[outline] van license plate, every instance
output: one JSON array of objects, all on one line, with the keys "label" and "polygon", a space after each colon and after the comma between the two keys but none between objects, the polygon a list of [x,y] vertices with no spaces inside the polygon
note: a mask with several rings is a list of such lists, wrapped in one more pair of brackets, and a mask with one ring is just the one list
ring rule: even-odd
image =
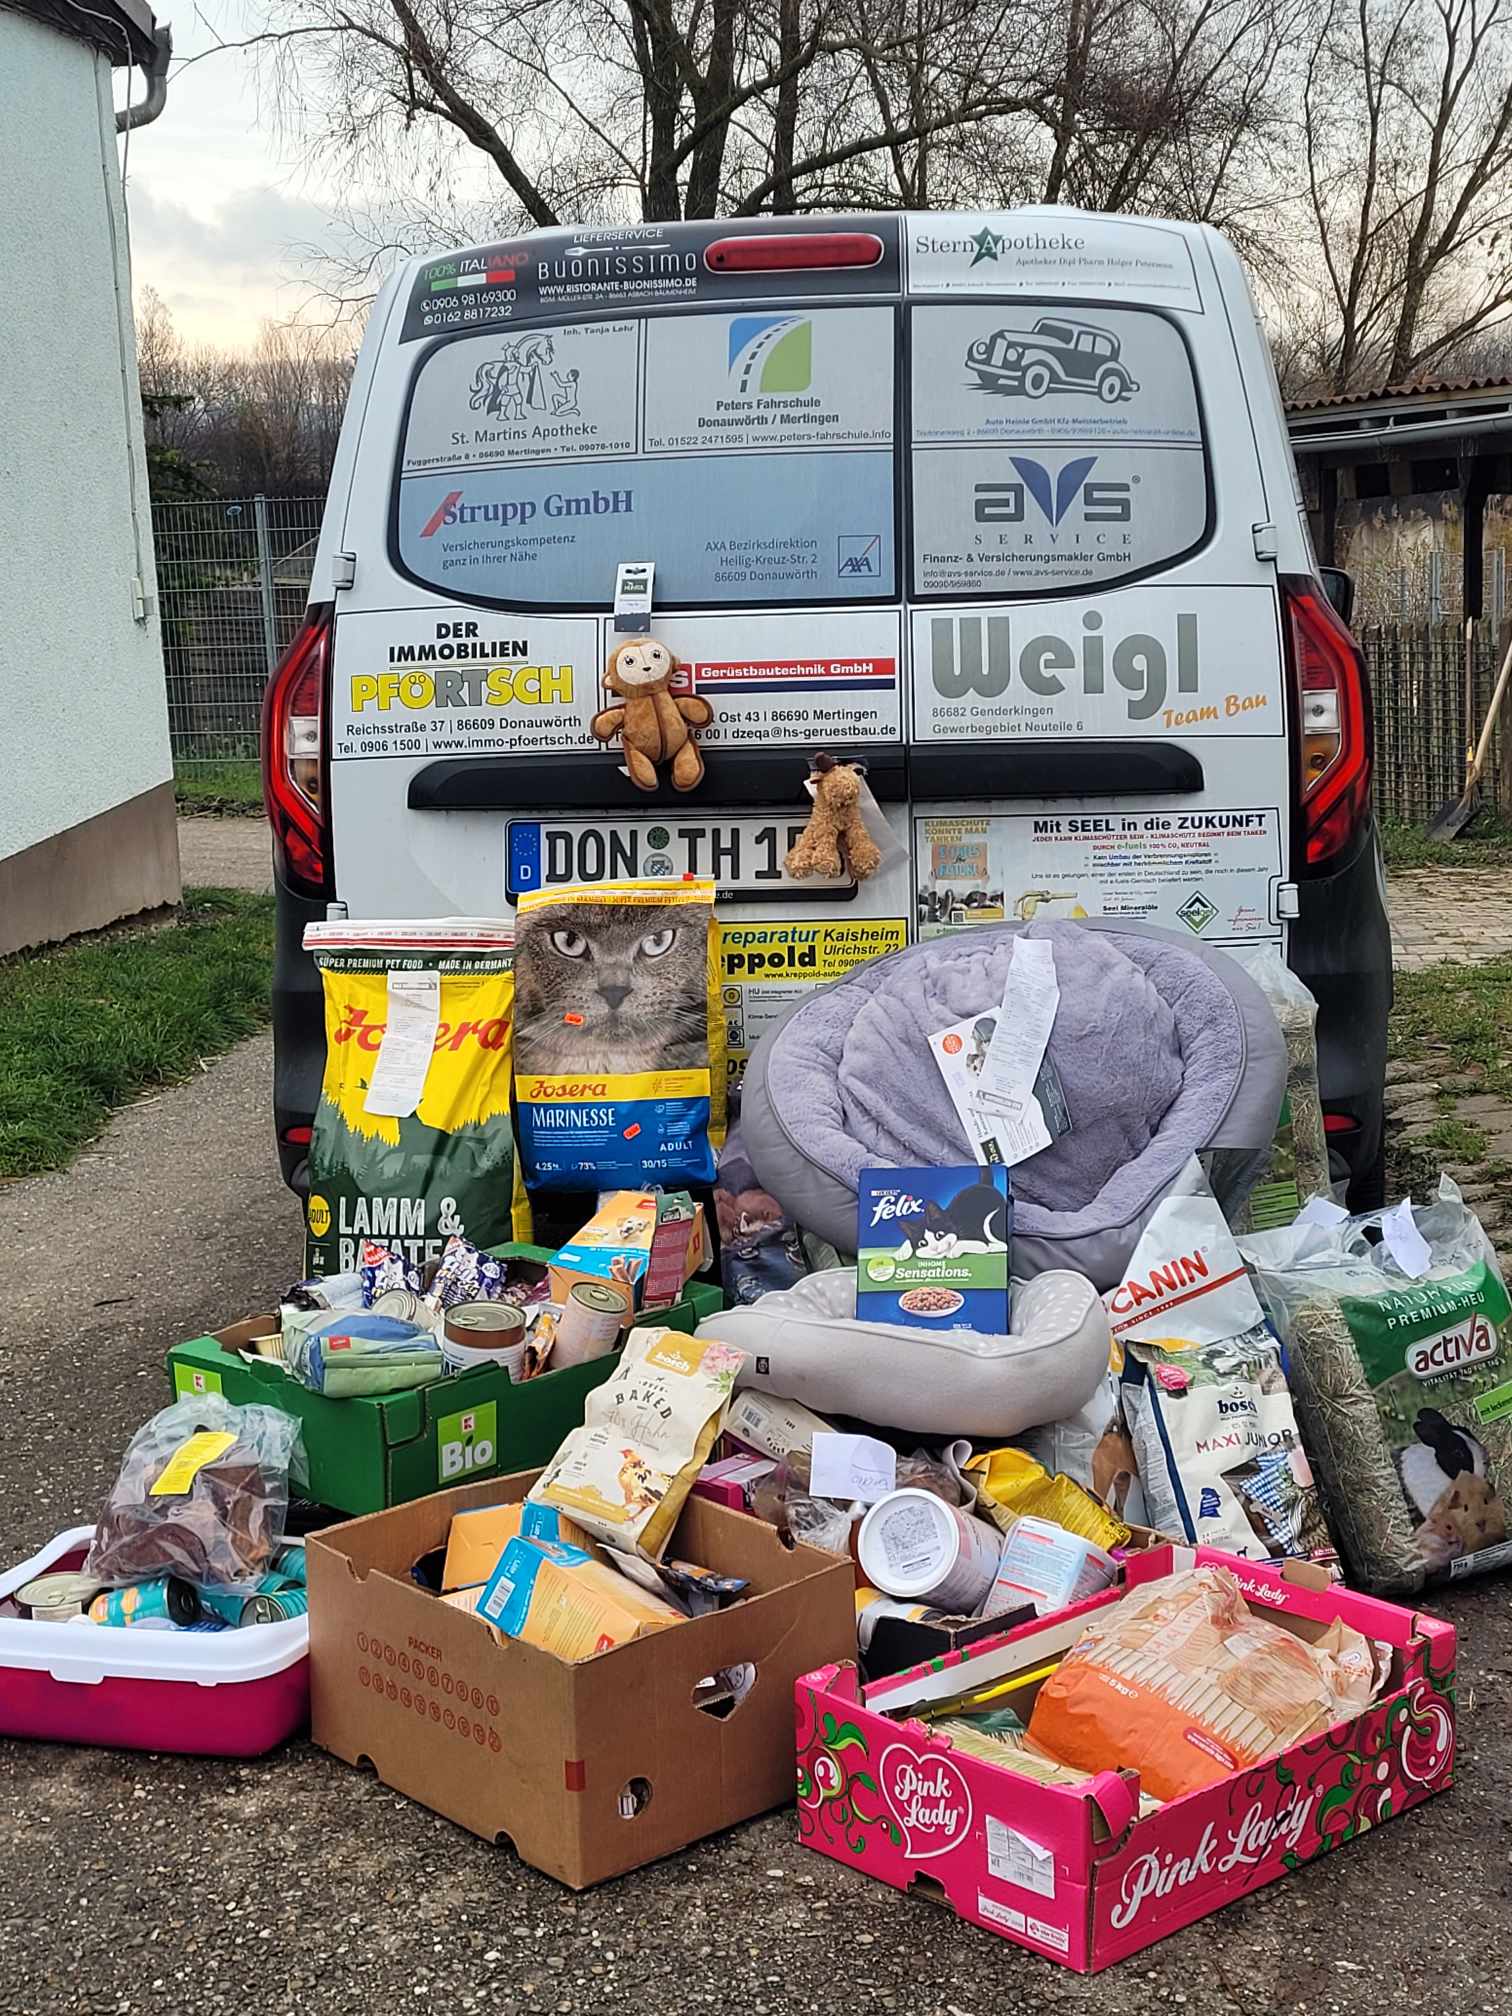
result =
[{"label": "van license plate", "polygon": [[847,877],[812,877],[796,883],[782,870],[784,857],[807,823],[802,812],[728,820],[687,819],[674,813],[660,818],[569,821],[510,821],[507,834],[506,884],[509,901],[539,889],[580,883],[691,876],[715,881],[721,900],[758,900],[770,894],[826,893],[833,902],[836,890],[853,896],[856,885]]}]

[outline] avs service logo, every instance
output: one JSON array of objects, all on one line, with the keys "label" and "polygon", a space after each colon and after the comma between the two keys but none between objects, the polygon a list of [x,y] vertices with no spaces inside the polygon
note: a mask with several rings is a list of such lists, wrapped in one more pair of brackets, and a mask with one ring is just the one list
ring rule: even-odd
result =
[{"label": "avs service logo", "polygon": [[1009,458],[1019,480],[1006,483],[979,483],[974,486],[974,517],[977,524],[1019,526],[1031,523],[1035,513],[1051,530],[1058,530],[1075,506],[1084,526],[1128,525],[1132,516],[1132,493],[1137,477],[1128,481],[1090,480],[1100,458],[1094,455],[1074,457],[1056,468],[1026,456],[1014,455]]},{"label": "avs service logo", "polygon": [[737,316],[729,325],[727,370],[738,394],[794,394],[808,391],[812,378],[812,322],[806,318],[787,316]]}]

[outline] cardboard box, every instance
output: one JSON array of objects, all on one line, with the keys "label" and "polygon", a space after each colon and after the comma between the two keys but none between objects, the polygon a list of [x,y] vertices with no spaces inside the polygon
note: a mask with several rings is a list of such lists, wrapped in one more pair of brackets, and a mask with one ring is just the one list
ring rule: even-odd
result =
[{"label": "cardboard box", "polygon": [[776,1460],[748,1453],[724,1458],[704,1466],[692,1489],[696,1494],[738,1511],[751,1511],[752,1495],[757,1484],[777,1469]]},{"label": "cardboard box", "polygon": [[1012,1205],[1007,1168],[999,1165],[946,1168],[862,1169],[857,1186],[857,1319],[918,1328],[967,1329],[991,1335],[1007,1335],[1010,1328],[1010,1257]]},{"label": "cardboard box", "polygon": [[[315,1502],[353,1515],[373,1512],[464,1481],[544,1465],[571,1429],[581,1424],[586,1395],[610,1376],[618,1362],[618,1353],[544,1374],[515,1387],[503,1366],[483,1365],[412,1392],[336,1399],[303,1388],[272,1361],[247,1362],[237,1354],[256,1337],[278,1331],[276,1315],[253,1317],[173,1347],[165,1362],[175,1398],[205,1390],[219,1392],[235,1404],[269,1404],[300,1419],[310,1476],[304,1493]],[[723,1304],[717,1288],[693,1283],[682,1302],[657,1316],[657,1323],[688,1333]],[[504,1255],[549,1260],[549,1249],[510,1244],[492,1250]]]},{"label": "cardboard box", "polygon": [[[754,1594],[734,1606],[573,1664],[501,1635],[479,1617],[448,1606],[413,1582],[411,1564],[444,1543],[456,1509],[523,1498],[533,1473],[447,1491],[311,1536],[308,1542],[313,1740],[348,1763],[370,1762],[383,1782],[489,1840],[508,1839],[525,1861],[577,1889],[626,1872],[792,1799],[792,1693],[799,1673],[848,1655],[855,1642],[850,1561],[801,1546],[788,1550],[762,1522],[690,1497],[668,1550],[676,1556],[750,1579]],[[708,1689],[694,1693],[712,1675],[749,1663],[755,1681],[738,1706]]]},{"label": "cardboard box", "polygon": [[587,1281],[614,1289],[624,1300],[627,1323],[637,1315],[678,1303],[685,1282],[711,1259],[702,1207],[683,1193],[617,1191],[604,1198],[594,1216],[551,1258],[550,1275],[552,1301],[563,1302],[574,1284]]},{"label": "cardboard box", "polygon": [[1097,1972],[1448,1788],[1453,1771],[1455,1631],[1440,1619],[1342,1589],[1306,1563],[1253,1563],[1210,1550],[1164,1548],[1129,1557],[1124,1572],[1131,1587],[1207,1561],[1233,1571],[1253,1608],[1283,1620],[1303,1637],[1316,1637],[1337,1617],[1393,1647],[1392,1673],[1383,1697],[1362,1715],[1139,1818],[1139,1780],[1134,1771],[1106,1771],[1075,1788],[1039,1784],[956,1748],[908,1710],[1034,1666],[1070,1647],[1090,1614],[1118,1599],[1115,1591],[864,1688],[850,1661],[804,1677],[797,1685],[800,1835],[806,1845],[903,1890],[918,1890],[968,1921],[1081,1972]]}]

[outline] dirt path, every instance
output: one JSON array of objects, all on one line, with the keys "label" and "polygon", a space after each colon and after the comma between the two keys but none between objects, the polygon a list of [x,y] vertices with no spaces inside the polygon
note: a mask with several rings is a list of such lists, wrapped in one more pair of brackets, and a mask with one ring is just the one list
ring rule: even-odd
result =
[{"label": "dirt path", "polygon": [[184,886],[226,887],[258,892],[272,890],[270,829],[261,817],[204,816],[180,817],[177,827]]}]

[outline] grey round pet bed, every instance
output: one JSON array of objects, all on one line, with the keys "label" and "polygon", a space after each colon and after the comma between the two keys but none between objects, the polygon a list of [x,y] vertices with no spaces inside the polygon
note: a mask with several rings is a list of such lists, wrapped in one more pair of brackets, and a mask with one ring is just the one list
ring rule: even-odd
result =
[{"label": "grey round pet bed", "polygon": [[742,1099],[742,1134],[759,1182],[803,1227],[846,1253],[854,1251],[857,1182],[862,1168],[962,1166],[973,1158],[928,1044],[930,1033],[1001,1005],[1014,941],[1019,935],[1053,942],[1060,1001],[1047,1052],[1063,1087],[1072,1130],[1012,1171],[1014,1274],[1070,1267],[1106,1290],[1120,1281],[1149,1214],[1194,1153],[1207,1154],[1214,1188],[1226,1210],[1240,1203],[1271,1145],[1285,1085],[1285,1045],[1271,1005],[1236,961],[1152,926],[1056,921],[978,927],[913,946],[864,966],[799,1003],[756,1047],[747,1066]]}]

